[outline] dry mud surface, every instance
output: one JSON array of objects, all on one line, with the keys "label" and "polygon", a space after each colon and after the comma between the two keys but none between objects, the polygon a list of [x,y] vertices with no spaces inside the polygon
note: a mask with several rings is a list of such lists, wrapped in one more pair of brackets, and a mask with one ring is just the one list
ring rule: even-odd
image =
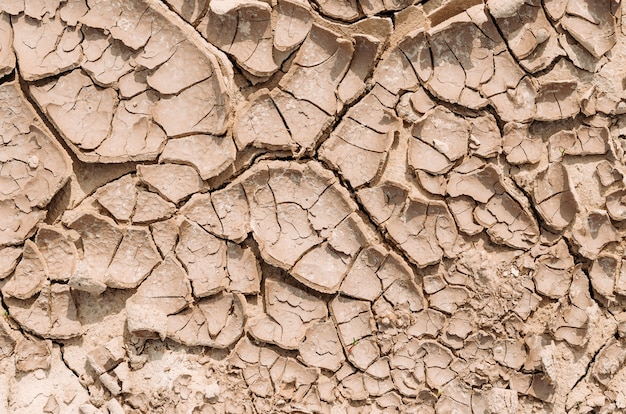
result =
[{"label": "dry mud surface", "polygon": [[4,314],[0,321],[0,413],[329,413],[626,413],[626,189],[626,37],[620,0],[361,0],[1,0],[0,7],[0,289]]}]

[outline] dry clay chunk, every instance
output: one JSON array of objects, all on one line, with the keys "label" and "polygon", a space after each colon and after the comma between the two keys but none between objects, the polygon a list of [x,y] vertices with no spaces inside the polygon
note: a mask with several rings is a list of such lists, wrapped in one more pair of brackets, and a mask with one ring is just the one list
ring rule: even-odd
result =
[{"label": "dry clay chunk", "polygon": [[3,172],[0,182],[0,246],[20,243],[32,233],[35,227],[45,216],[45,208],[52,198],[63,186],[69,177],[71,170],[71,161],[62,148],[53,138],[21,93],[18,83],[13,82],[0,85],[0,135],[2,139],[0,146],[0,166]]}]

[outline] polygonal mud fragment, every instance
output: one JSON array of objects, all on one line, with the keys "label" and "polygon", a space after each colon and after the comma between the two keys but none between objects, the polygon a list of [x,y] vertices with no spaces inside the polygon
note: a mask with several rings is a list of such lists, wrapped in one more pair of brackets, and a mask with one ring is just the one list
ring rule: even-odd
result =
[{"label": "polygonal mud fragment", "polygon": [[592,367],[592,374],[595,379],[602,384],[605,385],[614,378],[615,375],[620,369],[626,359],[626,347],[623,340],[617,340],[612,337],[609,342],[599,353]]},{"label": "polygonal mud fragment", "polygon": [[542,153],[545,148],[543,141],[538,137],[533,137],[529,132],[529,124],[511,123],[507,123],[504,128],[503,145],[503,150],[507,157],[507,161],[512,164],[517,164],[536,163],[540,161]]},{"label": "polygonal mud fragment", "polygon": [[46,283],[37,297],[22,301],[16,298],[4,297],[5,302],[9,309],[9,313],[24,329],[42,337],[52,339],[65,339],[78,336],[82,333],[81,325],[77,317],[75,304],[68,285],[54,283],[52,284]]},{"label": "polygonal mud fragment", "polygon": [[602,254],[597,257],[589,271],[589,278],[592,286],[595,292],[609,299],[614,298],[614,294],[615,282],[617,281],[621,263],[617,257],[609,254]]},{"label": "polygonal mud fragment", "polygon": [[341,0],[318,0],[317,2],[319,5],[320,9],[323,14],[333,18],[349,22],[353,21],[360,17],[359,6],[358,8],[356,0],[349,0],[345,1]]},{"label": "polygonal mud fragment", "polygon": [[207,232],[198,225],[186,220],[179,226],[179,240],[176,249],[176,255],[185,267],[192,285],[194,296],[199,298],[217,293],[227,286],[228,278],[226,270],[226,243]]},{"label": "polygonal mud fragment", "polygon": [[621,221],[626,219],[626,190],[618,190],[611,193],[606,196],[606,205],[607,211],[610,216],[613,220]]},{"label": "polygonal mud fragment", "polygon": [[469,197],[465,196],[461,196],[448,199],[447,203],[451,213],[454,217],[457,225],[460,231],[471,236],[479,233],[484,230],[484,227],[480,225],[475,221],[473,213],[477,203]]},{"label": "polygonal mud fragment", "polygon": [[493,356],[496,361],[503,365],[516,370],[520,370],[526,359],[526,350],[523,342],[521,341],[509,339],[510,340],[502,340],[496,341],[495,347],[493,349]]},{"label": "polygonal mud fragment", "polygon": [[352,262],[351,258],[338,252],[326,243],[323,243],[307,252],[292,268],[291,273],[297,280],[306,285],[324,293],[335,293],[339,287]]},{"label": "polygonal mud fragment", "polygon": [[433,309],[425,309],[415,315],[411,325],[406,332],[409,335],[418,338],[423,336],[436,337],[443,328],[446,320],[445,316],[441,313]]},{"label": "polygonal mud fragment", "polygon": [[409,163],[413,168],[427,171],[432,174],[439,174],[444,173],[453,166],[453,162],[466,155],[469,138],[469,130],[467,121],[453,113],[444,107],[438,106],[428,113],[413,126],[412,134],[415,139],[410,140],[408,157]]},{"label": "polygonal mud fragment", "polygon": [[127,310],[127,323],[129,331],[133,334],[140,337],[156,337],[157,333],[163,340],[167,334],[167,316],[182,311],[191,301],[191,288],[185,272],[181,264],[170,254],[161,262],[141,284],[134,295],[128,299],[126,306]]},{"label": "polygonal mud fragment", "polygon": [[22,253],[22,248],[14,247],[5,247],[0,249],[0,279],[3,279],[10,275],[14,270]]},{"label": "polygonal mud fragment", "polygon": [[198,172],[203,180],[209,179],[218,175],[225,171],[234,161],[236,153],[236,149],[230,136],[220,137],[209,135],[192,135],[168,140],[160,157],[160,162],[167,162],[187,164],[193,166]]},{"label": "polygonal mud fragment", "polygon": [[544,171],[537,176],[534,192],[534,199],[536,204],[536,208],[547,224],[552,228],[559,231],[568,226],[574,219],[578,210],[578,204],[570,186],[568,173],[565,167],[559,163],[553,163]]},{"label": "polygonal mud fragment", "polygon": [[277,50],[284,51],[291,50],[301,43],[306,37],[312,26],[312,21],[311,8],[308,2],[301,0],[282,0],[278,2],[278,17],[274,34],[274,46]]},{"label": "polygonal mud fragment", "polygon": [[189,346],[207,346],[219,348],[225,348],[233,344],[241,337],[246,319],[245,308],[245,299],[240,294],[220,293],[219,294],[196,302],[191,308],[167,318],[167,335],[174,340]]},{"label": "polygonal mud fragment", "polygon": [[603,186],[607,187],[619,180],[623,179],[623,174],[619,170],[615,168],[614,164],[606,160],[599,163],[596,167],[596,173],[600,181]]},{"label": "polygonal mud fragment", "polygon": [[577,217],[572,233],[572,240],[579,248],[580,254],[589,259],[595,259],[602,249],[609,243],[619,241],[619,234],[612,224],[608,215],[603,211],[598,210],[589,212],[585,217]]},{"label": "polygonal mud fragment", "polygon": [[373,316],[369,302],[356,300],[338,296],[330,304],[330,311],[338,330],[339,336],[349,361],[359,369],[364,370],[372,364],[376,359],[380,357],[380,351],[375,340],[371,337],[376,330]]},{"label": "polygonal mud fragment", "polygon": [[606,127],[600,127],[594,126],[582,125],[573,130],[566,130],[557,132],[549,138],[549,155],[550,161],[560,161],[564,155],[575,155],[579,156],[604,154],[609,150],[609,146],[608,142],[610,134]]},{"label": "polygonal mud fragment", "polygon": [[74,272],[70,277],[69,283],[74,289],[83,290],[93,293],[102,293],[106,288],[106,279],[105,275],[108,267],[112,260],[123,237],[123,231],[109,218],[92,213],[83,213],[66,224],[71,228],[77,231],[81,238],[82,244],[82,256],[78,263]]},{"label": "polygonal mud fragment", "polygon": [[430,306],[435,309],[448,313],[453,313],[462,305],[467,301],[470,295],[468,290],[466,288],[453,286],[449,286],[431,295],[428,299]]},{"label": "polygonal mud fragment", "polygon": [[326,322],[314,323],[310,325],[305,334],[305,339],[300,345],[298,349],[303,362],[308,365],[333,371],[337,371],[345,360],[343,349],[338,337],[334,324],[329,321]]},{"label": "polygonal mud fragment", "polygon": [[251,335],[257,339],[265,342],[274,343],[286,349],[297,349],[304,338],[308,325],[312,322],[321,320],[327,316],[326,304],[320,299],[296,286],[281,281],[265,278],[265,314],[252,318],[248,323],[248,329]]},{"label": "polygonal mud fragment", "polygon": [[109,264],[105,275],[106,285],[113,288],[122,289],[136,288],[160,261],[160,256],[155,245],[148,229],[144,227],[128,227],[120,243],[117,247],[115,254]]},{"label": "polygonal mud fragment", "polygon": [[234,292],[238,292],[244,294],[258,294],[260,291],[260,279],[261,271],[256,257],[251,248],[246,248],[234,243],[227,243],[227,269],[229,281],[229,289]]},{"label": "polygonal mud fragment", "polygon": [[148,223],[163,220],[169,218],[176,212],[176,208],[175,204],[167,201],[157,194],[143,189],[138,190],[136,200],[136,204],[132,216],[132,223]]},{"label": "polygonal mud fragment", "polygon": [[421,267],[437,263],[444,256],[455,257],[454,247],[458,234],[455,222],[445,203],[438,201],[423,200],[411,197],[406,190],[392,183],[385,183],[374,188],[362,189],[357,193],[364,206],[373,217],[374,221],[385,229],[389,235],[409,257],[416,264]]},{"label": "polygonal mud fragment", "polygon": [[536,289],[538,293],[557,299],[562,297],[568,292],[572,278],[571,273],[574,266],[574,261],[564,240],[560,240],[548,253],[543,255],[538,258],[535,272],[533,274]]},{"label": "polygonal mud fragment", "polygon": [[0,113],[2,117],[0,124],[0,134],[3,138],[0,147],[0,163],[3,173],[0,182],[2,197],[0,197],[0,246],[20,243],[32,233],[36,224],[44,218],[46,212],[43,210],[53,197],[63,186],[69,177],[71,166],[71,161],[62,148],[53,138],[21,93],[17,82],[3,84],[0,88]]},{"label": "polygonal mud fragment", "polygon": [[128,221],[133,213],[137,197],[137,191],[135,187],[135,181],[131,175],[126,175],[121,178],[111,182],[99,188],[94,195],[97,201],[113,215],[116,220],[123,221]]},{"label": "polygonal mud fragment", "polygon": [[163,257],[167,256],[175,247],[178,239],[178,225],[172,219],[164,221],[150,224],[150,228],[154,242],[162,256]]},{"label": "polygonal mud fragment", "polygon": [[160,164],[156,165],[139,165],[137,169],[139,180],[153,188],[166,199],[174,203],[178,203],[183,199],[192,194],[201,190],[203,186],[202,181],[197,172],[191,167],[183,165],[171,164]]},{"label": "polygonal mud fragment", "polygon": [[24,245],[21,260],[17,265],[12,276],[2,288],[2,294],[8,296],[23,300],[31,297],[37,293],[43,288],[48,276],[48,267],[43,257],[35,244],[31,241],[27,240]]},{"label": "polygonal mud fragment", "polygon": [[373,301],[379,297],[382,292],[382,284],[377,273],[383,262],[387,254],[382,248],[373,246],[364,249],[360,252],[343,281],[340,288],[340,292],[345,295],[359,299]]}]

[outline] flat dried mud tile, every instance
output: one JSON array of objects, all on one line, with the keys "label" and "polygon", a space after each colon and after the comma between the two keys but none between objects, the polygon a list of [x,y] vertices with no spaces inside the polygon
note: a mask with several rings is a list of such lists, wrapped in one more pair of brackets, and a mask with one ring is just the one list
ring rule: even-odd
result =
[{"label": "flat dried mud tile", "polygon": [[560,240],[556,245],[550,248],[549,252],[538,257],[536,261],[536,269],[532,274],[535,284],[536,291],[540,294],[547,296],[551,298],[558,299],[565,296],[569,290],[572,279],[572,273],[574,266],[574,258],[570,255],[568,247],[564,240]]},{"label": "flat dried mud tile", "polygon": [[309,366],[335,371],[339,369],[345,360],[342,346],[333,323],[329,321],[325,322],[313,323],[307,328],[304,341],[299,345],[298,350],[301,358],[304,363]]},{"label": "flat dried mud tile", "polygon": [[0,360],[13,354],[14,351],[18,342],[23,339],[17,332],[17,330],[10,326],[6,319],[2,318],[0,321]]},{"label": "flat dried mud tile", "polygon": [[99,204],[112,214],[115,219],[119,221],[129,221],[135,207],[137,197],[136,180],[129,174],[122,177],[103,186],[97,189],[94,195]]},{"label": "flat dried mud tile", "polygon": [[123,230],[109,218],[94,213],[84,212],[67,223],[68,227],[77,231],[80,236],[82,244],[82,255],[74,272],[70,277],[69,284],[72,288],[97,294],[101,294],[106,288],[106,271],[113,258],[124,235]]},{"label": "flat dried mud tile", "polygon": [[611,0],[597,1],[584,0],[577,2],[568,2],[565,11],[565,15],[561,18],[560,22],[563,28],[569,32],[585,49],[595,57],[599,58],[614,47],[616,43],[616,23],[615,12],[619,3]]},{"label": "flat dried mud tile", "polygon": [[306,1],[300,0],[282,0],[278,2],[278,17],[274,31],[273,44],[276,49],[283,52],[295,49],[299,44],[303,42],[311,29],[313,21],[310,4]]},{"label": "flat dried mud tile", "polygon": [[416,313],[413,321],[406,331],[407,334],[412,337],[420,338],[424,336],[435,338],[444,327],[446,318],[442,313],[432,309],[425,309]]},{"label": "flat dried mud tile", "polygon": [[343,104],[348,105],[352,103],[366,88],[365,81],[373,69],[379,50],[382,45],[381,41],[374,36],[364,35],[355,35],[355,48],[353,57],[349,68],[337,89],[337,96]]},{"label": "flat dried mud tile", "polygon": [[137,172],[139,180],[153,188],[166,199],[174,203],[177,203],[192,194],[198,192],[203,189],[203,184],[202,180],[194,168],[185,165],[171,164],[157,164],[155,165],[141,165],[137,166]]},{"label": "flat dried mud tile", "polygon": [[464,233],[471,236],[479,233],[484,230],[484,227],[478,224],[474,219],[473,212],[476,206],[476,202],[472,198],[465,196],[449,198],[447,202],[448,207],[455,220],[459,230]]},{"label": "flat dried mud tile", "polygon": [[82,48],[80,44],[83,36],[78,29],[65,26],[58,15],[53,13],[50,17],[44,17],[40,21],[24,15],[11,17],[11,23],[13,30],[13,45],[19,66],[19,72],[26,81],[34,81],[58,74],[77,67],[80,63],[82,56]]},{"label": "flat dried mud tile", "polygon": [[206,12],[208,4],[208,0],[165,0],[166,3],[179,15],[186,21],[191,24],[194,25],[201,16]]},{"label": "flat dried mud tile", "polygon": [[81,66],[98,85],[105,87],[111,87],[116,86],[121,77],[135,70],[130,60],[136,58],[136,53],[122,44],[122,43],[113,39],[108,39],[98,32],[98,34],[105,42],[106,48],[100,52],[96,53],[89,49],[98,49],[98,46],[94,47],[88,42],[89,38],[87,35],[81,44],[84,51],[84,57]]},{"label": "flat dried mud tile", "polygon": [[467,196],[479,203],[487,203],[495,194],[501,194],[505,191],[500,178],[501,174],[492,164],[487,164],[484,168],[480,168],[476,170],[468,172],[454,171],[449,174],[449,178],[447,186],[447,192],[451,197]]},{"label": "flat dried mud tile", "polygon": [[430,307],[443,312],[451,314],[457,311],[458,308],[467,302],[470,297],[470,293],[469,290],[463,287],[449,286],[428,297],[428,300]]},{"label": "flat dried mud tile", "polygon": [[38,296],[24,301],[9,297],[4,297],[4,301],[9,309],[9,314],[26,330],[42,337],[52,339],[66,339],[82,335],[82,328],[77,316],[75,304],[68,285],[54,283],[44,285]]},{"label": "flat dried mud tile", "polygon": [[203,180],[218,176],[231,166],[235,160],[236,154],[236,148],[230,136],[219,137],[211,135],[192,135],[190,136],[167,140],[159,159],[162,163],[167,162],[185,164],[193,166],[198,172]]},{"label": "flat dried mud tile", "polygon": [[221,293],[198,301],[189,309],[177,314],[168,316],[167,321],[167,334],[169,338],[188,346],[207,346],[217,348],[227,348],[236,342],[242,335],[246,319],[245,304],[245,298],[239,294],[227,293]]},{"label": "flat dried mud tile", "polygon": [[359,253],[346,276],[343,280],[339,290],[343,294],[358,299],[373,301],[377,299],[382,293],[382,284],[376,273],[386,258],[387,252],[378,246],[370,246],[365,248]]},{"label": "flat dried mud tile", "polygon": [[164,220],[172,216],[176,211],[176,205],[165,200],[159,195],[155,193],[141,189],[137,193],[137,201],[133,212],[132,219],[132,223],[147,223]]},{"label": "flat dried mud tile", "polygon": [[16,62],[16,58],[13,49],[13,31],[11,25],[11,20],[10,15],[4,13],[0,13],[0,79],[14,70]]},{"label": "flat dried mud tile", "polygon": [[580,254],[589,259],[595,259],[603,248],[609,243],[616,242],[620,240],[619,232],[613,226],[608,215],[605,211],[598,210],[591,211],[584,217],[577,216],[572,232],[572,241],[578,246]]},{"label": "flat dried mud tile", "polygon": [[148,229],[144,227],[133,227],[125,228],[125,233],[108,267],[105,275],[106,285],[113,288],[120,289],[129,289],[136,288],[148,275],[152,270],[160,261],[160,256]]},{"label": "flat dried mud tile", "polygon": [[198,225],[186,220],[179,225],[179,240],[175,250],[177,256],[185,267],[192,285],[194,296],[199,298],[215,294],[227,287],[228,283],[228,275],[226,269],[226,253],[227,249],[226,242],[207,232]]},{"label": "flat dried mud tile", "polygon": [[24,300],[30,298],[42,289],[48,277],[48,267],[43,256],[39,251],[36,244],[29,240],[25,241],[20,261],[15,268],[13,275],[2,287],[2,293],[5,297],[8,296]]},{"label": "flat dried mud tile", "polygon": [[512,164],[516,165],[529,163],[533,164],[539,162],[545,149],[545,144],[541,138],[530,134],[530,124],[508,123],[504,126],[504,132],[502,144],[504,153],[507,155],[507,161]]},{"label": "flat dried mud tile", "polygon": [[610,134],[606,127],[595,127],[584,125],[572,130],[560,131],[549,137],[549,155],[550,161],[560,161],[564,155],[571,155],[580,156],[605,154],[609,149],[609,144],[608,142]]},{"label": "flat dried mud tile", "polygon": [[578,203],[570,185],[567,169],[561,163],[553,163],[544,171],[537,176],[533,195],[536,205],[535,207],[548,226],[555,230],[560,231],[567,227],[574,219],[578,211]]},{"label": "flat dried mud tile", "polygon": [[17,370],[25,373],[35,371],[39,369],[46,371],[50,369],[51,361],[52,343],[48,340],[42,340],[29,335],[20,337],[15,348],[16,359],[15,364]]},{"label": "flat dried mud tile", "polygon": [[[621,171],[616,168],[615,164],[612,163],[606,160],[604,160],[597,164],[596,169],[596,173],[601,183],[605,188],[616,182],[623,179],[623,175]],[[614,217],[611,218],[615,219]]]},{"label": "flat dried mud tile", "polygon": [[247,295],[260,293],[260,289],[261,269],[256,257],[251,248],[243,247],[235,243],[227,242],[227,269],[229,281],[229,290]]},{"label": "flat dried mud tile", "polygon": [[523,341],[512,339],[508,339],[504,340],[497,340],[493,349],[493,355],[495,360],[499,363],[515,370],[519,370],[525,362],[527,357],[525,345],[524,345]]},{"label": "flat dried mud tile", "polygon": [[21,247],[5,247],[0,249],[0,279],[3,279],[12,274],[22,254],[23,248]]},{"label": "flat dried mud tile", "polygon": [[192,302],[191,288],[187,275],[181,264],[170,254],[161,262],[141,284],[134,295],[128,299],[126,305],[128,330],[135,336],[153,338],[157,335],[164,339],[167,334],[167,316],[180,312]]},{"label": "flat dried mud tile", "polygon": [[47,81],[41,85],[29,87],[30,92],[35,100],[59,131],[63,137],[79,156],[84,151],[88,152],[97,148],[110,134],[112,120],[118,102],[117,93],[112,89],[102,89],[95,86],[90,78],[78,69]]},{"label": "flat dried mud tile", "polygon": [[513,3],[502,7],[519,7],[515,12],[502,17],[499,8],[494,12],[488,2],[490,13],[496,17],[496,23],[507,41],[510,49],[525,70],[535,73],[546,68],[558,57],[565,54],[559,45],[557,33],[546,17],[541,2],[537,0],[521,4]]}]

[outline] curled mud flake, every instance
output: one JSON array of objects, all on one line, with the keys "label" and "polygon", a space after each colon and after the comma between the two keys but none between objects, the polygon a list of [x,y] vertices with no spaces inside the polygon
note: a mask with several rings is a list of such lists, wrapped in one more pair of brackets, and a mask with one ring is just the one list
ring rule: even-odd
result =
[{"label": "curled mud flake", "polygon": [[194,296],[199,298],[214,294],[224,289],[228,283],[228,275],[226,269],[226,253],[227,249],[226,242],[207,232],[198,225],[186,220],[180,225],[179,232],[180,236],[176,249],[176,254],[187,270],[193,289]]},{"label": "curled mud flake", "polygon": [[599,353],[592,367],[592,376],[600,383],[606,386],[615,376],[622,367],[626,359],[626,347],[623,340],[616,340],[614,337],[609,342]]},{"label": "curled mud flake", "polygon": [[160,256],[155,245],[148,229],[143,227],[129,227],[125,229],[125,233],[107,270],[105,276],[107,286],[119,289],[131,289],[137,287],[160,261]]},{"label": "curled mud flake", "polygon": [[82,56],[82,49],[81,45],[82,35],[80,31],[75,28],[65,26],[58,15],[47,16],[40,21],[24,15],[11,17],[11,22],[13,29],[13,45],[17,58],[20,73],[25,80],[34,81],[58,74],[77,67],[80,63]]},{"label": "curled mud flake", "polygon": [[137,190],[135,186],[135,181],[131,175],[126,175],[121,178],[111,182],[97,189],[94,195],[99,204],[109,211],[117,221],[128,221],[133,213],[137,199]]},{"label": "curled mud flake", "polygon": [[282,0],[278,2],[278,17],[274,34],[273,44],[276,49],[283,52],[295,49],[306,37],[311,29],[313,20],[310,6],[308,2],[300,0]]},{"label": "curled mud flake", "polygon": [[618,190],[611,193],[606,196],[606,207],[608,212],[610,216],[613,220],[621,221],[626,219],[626,190]]},{"label": "curled mud flake", "polygon": [[357,0],[316,0],[316,3],[319,5],[321,13],[332,18],[348,22],[356,20],[361,16],[358,5]]},{"label": "curled mud flake", "polygon": [[502,194],[505,190],[500,180],[500,172],[492,165],[487,165],[483,168],[467,172],[463,171],[455,171],[450,173],[447,188],[448,194],[453,197],[467,196],[479,203],[487,203],[495,194]]},{"label": "curled mud flake", "polygon": [[459,230],[464,233],[471,236],[480,233],[485,228],[474,221],[473,212],[476,206],[476,202],[472,198],[465,196],[461,196],[448,199],[447,203],[451,213],[454,217]]},{"label": "curled mud flake", "polygon": [[329,306],[333,319],[338,330],[340,340],[343,345],[345,353],[349,361],[356,367],[362,370],[367,369],[374,361],[380,357],[380,351],[375,341],[371,336],[375,333],[376,327],[369,302],[361,301],[338,296],[331,302]]},{"label": "curled mud flake", "polygon": [[589,278],[594,291],[599,294],[608,299],[613,299],[614,297],[615,284],[620,274],[621,261],[615,256],[607,254],[602,254],[597,257],[589,271]]},{"label": "curled mud flake", "polygon": [[565,10],[565,14],[560,22],[564,29],[568,31],[584,48],[596,58],[599,58],[614,47],[616,43],[616,19],[613,5],[614,1],[610,0],[599,1],[583,0],[575,2],[569,1]]},{"label": "curled mud flake", "polygon": [[0,79],[14,70],[16,62],[16,58],[13,49],[13,30],[11,26],[11,19],[9,15],[1,12],[0,17]]},{"label": "curled mud flake", "polygon": [[550,378],[543,373],[528,374],[516,373],[512,375],[509,384],[511,389],[516,391],[521,394],[534,397],[544,402],[549,403],[554,402],[555,385],[551,383]]},{"label": "curled mud flake", "polygon": [[[559,45],[557,33],[546,17],[541,2],[537,0],[521,3],[515,1],[510,3],[502,2],[503,6],[497,6],[492,10],[493,5],[487,4],[490,12],[496,19],[496,23],[506,40],[510,49],[523,68],[534,73],[546,68],[558,57],[565,54]],[[507,7],[511,9],[519,7],[514,13],[500,12]]]},{"label": "curled mud flake", "polygon": [[68,144],[74,149],[79,157],[83,151],[90,151],[96,149],[110,134],[112,120],[118,101],[116,92],[112,89],[101,89],[96,87],[89,78],[79,70],[75,70],[55,79],[50,80],[38,86],[34,85],[30,87],[30,91],[36,102],[50,118]]},{"label": "curled mud flake", "polygon": [[[528,122],[535,118],[536,112],[536,99],[537,91],[534,82],[528,77],[524,77],[520,76],[518,82],[512,85],[506,85],[502,90],[494,85],[494,94],[489,97],[490,101],[504,122]],[[509,68],[509,62],[505,60],[502,62],[503,72]],[[510,76],[516,76],[510,73],[506,73]],[[515,72],[510,68],[508,72]]]},{"label": "curled mud flake", "polygon": [[80,215],[67,223],[68,227],[78,232],[82,245],[82,256],[69,280],[69,284],[73,289],[84,290],[91,293],[100,294],[106,289],[106,271],[113,258],[124,235],[123,230],[110,219],[96,214],[87,212]]},{"label": "curled mud flake", "polygon": [[348,70],[354,54],[353,40],[342,38],[336,33],[313,24],[312,29],[295,57],[292,68],[280,81],[280,85],[283,90],[290,93],[296,98],[309,101],[331,116],[335,114],[340,108],[336,94],[336,90]]},{"label": "curled mud flake", "polygon": [[150,338],[160,337],[164,339],[167,333],[167,316],[175,314],[186,308],[192,300],[190,283],[182,266],[172,255],[168,255],[151,273],[141,284],[133,295],[127,300],[126,307],[128,328],[130,333],[139,337]]},{"label": "curled mud flake", "polygon": [[[596,167],[596,173],[601,183],[605,188],[616,182],[622,180],[624,176],[621,171],[616,168],[614,164],[606,160],[602,160]],[[607,209],[609,209],[609,214],[611,214],[610,210],[607,205]],[[614,217],[612,216],[613,219],[618,220]]]},{"label": "curled mud flake", "polygon": [[274,343],[286,349],[297,349],[305,337],[307,328],[311,322],[319,321],[327,316],[326,304],[320,299],[298,287],[285,282],[265,278],[265,304],[266,314],[251,319],[247,325],[251,335],[264,342]]},{"label": "curled mud flake", "polygon": [[340,101],[345,104],[350,104],[366,89],[365,81],[371,72],[376,62],[381,41],[372,36],[366,35],[355,35],[355,48],[353,57],[349,68],[337,89],[337,95]]},{"label": "curled mud flake", "polygon": [[585,217],[577,217],[572,232],[572,240],[579,247],[580,254],[589,259],[595,259],[603,248],[609,243],[616,242],[620,240],[619,234],[612,224],[609,217],[605,211],[598,210],[589,212]]},{"label": "curled mud flake", "polygon": [[560,240],[549,252],[539,257],[536,262],[536,269],[533,274],[536,289],[538,293],[553,298],[557,299],[565,296],[569,289],[572,278],[572,271],[574,267],[574,259],[570,254],[567,245],[564,240]]},{"label": "curled mud flake", "polygon": [[133,213],[132,220],[133,223],[147,223],[166,219],[172,216],[176,211],[176,206],[172,203],[165,200],[160,196],[152,192],[140,189],[137,194],[137,202]]},{"label": "curled mud flake", "polygon": [[78,319],[74,302],[68,285],[52,283],[46,283],[37,297],[22,301],[15,298],[5,297],[4,300],[8,307],[10,315],[26,330],[45,338],[54,339],[66,339],[78,336],[82,333],[81,325]]},{"label": "curled mud flake", "polygon": [[189,346],[206,346],[218,348],[226,348],[234,343],[241,337],[246,319],[245,308],[245,298],[239,294],[225,293],[220,294],[199,301],[191,308],[182,312],[168,317],[167,321],[168,337],[176,341]]},{"label": "curled mud flake", "polygon": [[166,0],[165,2],[179,15],[187,22],[194,25],[201,16],[206,12],[209,1],[207,0]]},{"label": "curled mud flake", "polygon": [[585,342],[588,325],[588,315],[585,310],[573,305],[559,306],[557,317],[553,324],[552,331],[556,340],[564,340],[573,345],[578,346],[583,346]]},{"label": "curled mud flake", "polygon": [[304,341],[300,344],[298,349],[303,362],[309,366],[321,368],[333,371],[337,371],[345,360],[342,346],[333,323],[329,321],[326,322],[314,323],[310,325],[306,332]]},{"label": "curled mud flake", "polygon": [[534,198],[537,210],[548,226],[558,231],[560,231],[567,227],[574,219],[578,211],[578,204],[570,185],[568,173],[565,167],[559,163],[553,163],[544,171],[537,176],[534,191]]},{"label": "curled mud flake", "polygon": [[32,241],[26,240],[20,262],[18,263],[12,276],[2,288],[2,293],[5,297],[8,296],[24,300],[30,298],[42,289],[48,277],[48,268],[43,256],[42,256],[37,247]]},{"label": "curled mud flake", "polygon": [[22,254],[23,248],[21,247],[5,247],[0,249],[0,279],[3,279],[12,274]]},{"label": "curled mud flake", "polygon": [[495,119],[490,113],[476,118],[471,118],[468,120],[470,133],[469,138],[469,144],[470,154],[485,158],[490,158],[499,154],[502,152],[502,138],[497,124]]},{"label": "curled mud flake", "polygon": [[203,187],[202,180],[194,168],[185,165],[169,164],[158,164],[156,165],[139,165],[137,169],[139,180],[153,188],[166,199],[174,203],[177,203],[192,194],[200,191]]},{"label": "curled mud flake", "polygon": [[215,177],[227,170],[234,162],[236,154],[236,148],[230,136],[220,137],[209,135],[193,135],[191,136],[168,140],[160,156],[160,162],[167,162],[185,164],[193,166],[198,172],[203,180]]},{"label": "curled mud flake", "polygon": [[261,272],[259,264],[256,257],[250,248],[246,248],[234,243],[227,242],[227,269],[229,280],[229,289],[234,292],[238,292],[244,294],[258,294],[260,291],[260,280]]}]

